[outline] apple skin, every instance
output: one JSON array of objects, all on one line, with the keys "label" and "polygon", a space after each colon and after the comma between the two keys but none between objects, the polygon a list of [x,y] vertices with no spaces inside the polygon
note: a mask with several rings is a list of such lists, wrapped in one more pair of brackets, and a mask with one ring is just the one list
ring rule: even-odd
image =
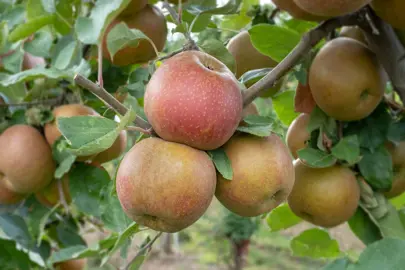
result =
[{"label": "apple skin", "polygon": [[394,27],[398,29],[405,30],[405,18],[403,15],[405,8],[405,2],[402,0],[373,0],[371,3],[371,7],[374,9],[375,13],[385,21]]},{"label": "apple skin", "polygon": [[301,20],[312,21],[323,21],[329,18],[329,17],[315,15],[308,12],[299,7],[293,0],[272,0],[272,1],[278,8],[287,12],[294,18]]},{"label": "apple skin", "polygon": [[335,17],[345,15],[357,11],[368,4],[373,0],[331,0],[327,1],[323,0],[293,0],[302,9],[315,15],[322,16]]},{"label": "apple skin", "polygon": [[15,125],[6,129],[0,136],[0,182],[9,190],[21,194],[29,194],[34,193],[44,188],[52,181],[56,166],[53,158],[51,149],[39,131],[32,127],[27,125]]},{"label": "apple skin", "polygon": [[79,259],[66,261],[59,263],[55,264],[54,266],[56,270],[84,270],[87,263],[87,259],[85,258],[82,259]]},{"label": "apple skin", "polygon": [[391,189],[383,193],[387,198],[393,198],[398,196],[405,192],[405,141],[402,141],[395,145],[392,142],[388,142],[385,144],[387,149],[391,155],[393,164],[394,176]]},{"label": "apple skin", "polygon": [[46,64],[46,62],[44,58],[32,55],[33,54],[25,53],[23,58],[23,62],[22,67],[24,71],[27,70],[34,68],[38,66],[45,66]]},{"label": "apple skin", "polygon": [[273,134],[268,137],[262,138],[245,134],[238,134],[233,137],[225,144],[224,149],[231,162],[233,171],[233,177],[231,181],[224,178],[218,173],[216,192],[217,199],[229,210],[240,216],[247,217],[257,216],[266,213],[270,211],[286,200],[294,185],[294,172],[292,159],[285,144],[278,136]]},{"label": "apple skin", "polygon": [[309,85],[316,104],[328,115],[337,120],[344,121],[353,121],[360,120],[371,114],[381,101],[385,90],[386,78],[384,71],[373,52],[363,44],[351,38],[340,37],[330,41],[323,46],[314,59],[309,70]]},{"label": "apple skin", "polygon": [[212,200],[215,192],[216,176],[215,168],[209,156],[204,152],[185,145],[166,141],[158,138],[147,138],[136,144],[131,149],[125,156],[119,166],[116,179],[116,188],[119,199],[125,213],[136,222],[154,230],[173,233],[181,230],[191,225],[199,219],[205,212]]},{"label": "apple skin", "polygon": [[141,10],[148,4],[148,0],[132,0],[127,6],[120,14],[119,16],[132,16],[134,15]]},{"label": "apple skin", "polygon": [[198,51],[185,51],[165,61],[153,75],[146,88],[144,103],[145,114],[153,128],[160,137],[168,141],[182,143],[199,149],[206,150],[216,149],[228,141],[235,131],[241,119],[243,106],[242,101],[242,96],[238,81],[229,69],[222,63],[215,58],[205,53]]},{"label": "apple skin", "polygon": [[310,119],[310,115],[308,114],[302,113],[292,122],[288,129],[286,137],[286,141],[291,153],[295,159],[298,158],[298,150],[305,148],[307,145],[306,141],[307,142],[310,138],[310,134],[307,130],[307,127],[309,123]]},{"label": "apple skin", "polygon": [[346,26],[342,27],[339,33],[339,36],[344,37],[346,37],[354,39],[368,46],[368,43],[366,37],[360,27],[356,26]]},{"label": "apple skin", "polygon": [[309,222],[315,225],[329,228],[337,226],[345,222],[351,218],[356,211],[360,198],[360,189],[355,175],[349,168],[337,165],[326,168],[312,168],[307,166],[298,159],[294,161],[295,177],[295,184],[288,198],[288,203],[291,209],[296,215]]},{"label": "apple skin", "polygon": [[2,176],[0,176],[0,205],[10,205],[18,203],[24,200],[27,195],[25,194],[20,194],[13,191],[8,188],[2,180],[1,182]]},{"label": "apple skin", "polygon": [[133,15],[125,17],[117,17],[107,28],[103,40],[103,57],[107,59],[115,65],[118,66],[124,66],[132,64],[143,63],[147,62],[155,58],[156,54],[150,42],[146,40],[140,40],[140,41],[137,47],[128,46],[118,51],[112,59],[107,47],[107,35],[116,24],[123,22],[131,29],[137,29],[141,31],[153,41],[158,51],[162,51],[165,45],[168,31],[166,21],[164,15],[158,8],[148,4],[145,8]]}]

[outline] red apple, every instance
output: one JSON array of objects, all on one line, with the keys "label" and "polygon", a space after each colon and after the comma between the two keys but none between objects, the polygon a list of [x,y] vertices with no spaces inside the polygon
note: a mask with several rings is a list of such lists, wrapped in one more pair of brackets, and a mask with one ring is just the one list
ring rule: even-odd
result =
[{"label": "red apple", "polygon": [[156,133],[165,140],[185,144],[199,149],[206,150],[216,149],[228,141],[235,131],[241,119],[242,111],[242,96],[238,81],[230,70],[221,62],[208,54],[198,51],[185,51],[165,61],[153,75],[146,89],[144,102],[146,115]]}]

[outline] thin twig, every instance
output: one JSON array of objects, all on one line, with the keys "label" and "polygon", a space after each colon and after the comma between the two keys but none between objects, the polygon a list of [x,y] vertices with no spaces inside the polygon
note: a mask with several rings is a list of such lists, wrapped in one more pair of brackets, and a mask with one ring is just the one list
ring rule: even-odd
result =
[{"label": "thin twig", "polygon": [[384,98],[384,102],[393,110],[396,112],[405,113],[405,109],[404,107],[393,100],[392,100],[386,96]]},{"label": "thin twig", "polygon": [[149,134],[149,136],[152,132],[152,128],[147,129],[143,129],[139,127],[133,126],[128,126],[127,125],[126,130],[133,131],[142,132],[140,133]]},{"label": "thin twig", "polygon": [[182,49],[177,50],[167,55],[161,57],[155,60],[158,61],[162,61],[170,58],[184,51],[183,47]]},{"label": "thin twig", "polygon": [[301,59],[304,56],[316,45],[332,31],[344,25],[356,25],[358,17],[356,13],[331,19],[324,22],[304,35],[299,43],[287,57],[286,57],[264,77],[244,92],[243,102],[245,107],[249,104],[263,91],[273,86],[276,82],[296,65]]},{"label": "thin twig", "polygon": [[[100,99],[110,108],[122,116],[127,113],[128,109],[113,96],[109,93],[103,88],[96,84],[79,74],[75,74],[74,80],[78,85],[90,91]],[[141,128],[146,130],[151,128],[148,122],[143,119],[137,115],[135,121],[134,119],[134,124]]]},{"label": "thin twig", "polygon": [[98,47],[98,79],[98,83],[101,88],[103,88],[103,53],[102,49],[103,43],[104,42],[100,41]]},{"label": "thin twig", "polygon": [[66,213],[69,213],[69,206],[66,200],[64,192],[63,187],[62,179],[57,179],[57,185],[58,189],[59,197],[61,203],[65,209]]},{"label": "thin twig", "polygon": [[[176,25],[180,25],[181,23],[181,18],[177,13],[175,9],[166,1],[164,2],[163,3],[163,8],[167,9],[170,14]],[[188,41],[188,46],[184,46],[192,50],[200,50],[191,36],[190,32],[188,30],[183,33],[184,35]]]},{"label": "thin twig", "polygon": [[124,269],[126,270],[130,269],[130,266],[135,262],[138,257],[142,256],[147,249],[151,248],[151,247],[154,243],[162,234],[162,232],[159,232],[154,238],[138,251],[139,252],[135,255]]}]

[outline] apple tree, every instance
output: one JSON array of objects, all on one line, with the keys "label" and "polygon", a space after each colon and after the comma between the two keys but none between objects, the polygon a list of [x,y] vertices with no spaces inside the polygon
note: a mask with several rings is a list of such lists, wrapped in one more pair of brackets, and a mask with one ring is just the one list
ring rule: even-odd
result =
[{"label": "apple tree", "polygon": [[[405,248],[405,123],[403,118],[405,111],[405,20],[401,13],[405,8],[402,0],[268,0],[102,0],[90,1],[68,0],[2,0],[0,7],[0,269],[85,269],[89,258],[96,258],[100,268],[119,252],[124,259],[134,238],[142,243],[136,253],[118,269],[139,269],[160,236],[186,230],[204,215],[214,199],[229,211],[219,222],[218,233],[232,242],[234,269],[243,269],[251,238],[263,222],[272,233],[306,222],[315,226],[290,239],[290,248],[293,256],[325,259],[328,263],[323,269],[400,269],[405,261],[400,251]],[[366,247],[358,257],[343,251],[327,230],[346,223]],[[81,235],[87,225],[102,232],[103,238],[89,245]],[[144,231],[151,232],[145,239],[139,239]]]}]

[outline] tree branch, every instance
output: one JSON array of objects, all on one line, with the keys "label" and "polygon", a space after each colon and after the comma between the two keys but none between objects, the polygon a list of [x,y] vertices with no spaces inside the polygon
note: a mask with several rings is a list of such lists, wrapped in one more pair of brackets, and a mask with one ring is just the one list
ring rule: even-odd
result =
[{"label": "tree branch", "polygon": [[295,66],[301,59],[304,56],[317,44],[331,32],[336,29],[344,25],[356,25],[358,22],[358,13],[348,15],[327,20],[305,34],[299,43],[289,55],[285,58],[264,77],[244,92],[243,99],[244,106],[246,106],[252,102],[261,92],[266,90],[273,86],[276,82]]},{"label": "tree branch", "polygon": [[135,255],[124,269],[127,270],[129,270],[131,265],[136,261],[136,259],[144,254],[146,250],[150,248],[154,243],[162,234],[162,232],[159,232],[153,239],[140,249],[136,255]]},{"label": "tree branch", "polygon": [[[96,84],[79,74],[75,74],[74,80],[78,85],[90,91],[106,104],[110,108],[119,114],[123,116],[127,113],[128,109],[113,96],[109,93],[103,88]],[[149,123],[137,115],[135,121],[134,119],[134,124],[139,127],[146,130],[150,129],[151,127]]]},{"label": "tree branch", "polygon": [[395,33],[393,28],[378,17],[374,13],[368,6],[364,10],[368,18],[371,23],[361,23],[359,25],[364,32],[368,41],[370,49],[374,51],[380,63],[381,63],[389,77],[394,89],[398,94],[405,105],[405,49]]}]

